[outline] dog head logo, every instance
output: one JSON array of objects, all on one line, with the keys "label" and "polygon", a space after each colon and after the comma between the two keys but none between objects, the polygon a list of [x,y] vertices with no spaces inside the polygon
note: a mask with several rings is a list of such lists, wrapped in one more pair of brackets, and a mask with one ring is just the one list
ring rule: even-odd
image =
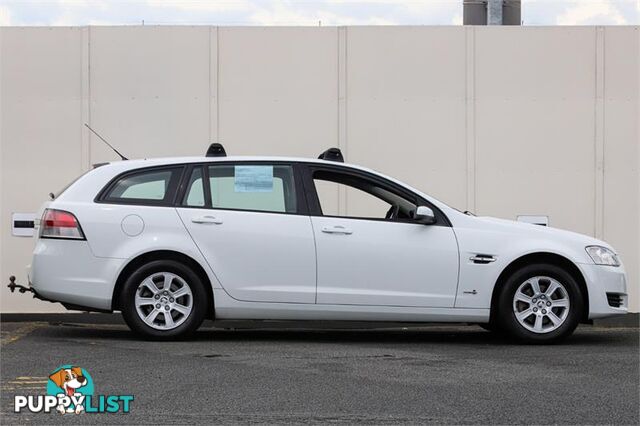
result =
[{"label": "dog head logo", "polygon": [[60,388],[64,390],[66,396],[71,396],[76,393],[77,389],[87,384],[87,379],[83,375],[81,367],[72,367],[65,369],[62,368],[50,375],[49,378]]},{"label": "dog head logo", "polygon": [[49,375],[49,381],[47,387],[47,394],[62,397],[61,401],[68,401],[68,404],[61,404],[55,409],[62,414],[71,413],[79,414],[84,411],[84,401],[86,396],[93,394],[93,384],[90,376],[83,368],[70,365],[64,365],[57,369]]}]

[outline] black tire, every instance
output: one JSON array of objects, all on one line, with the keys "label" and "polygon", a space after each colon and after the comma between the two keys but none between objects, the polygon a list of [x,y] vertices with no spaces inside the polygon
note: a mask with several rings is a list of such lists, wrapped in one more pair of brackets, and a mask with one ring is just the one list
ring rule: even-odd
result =
[{"label": "black tire", "polygon": [[[119,300],[124,320],[132,331],[146,338],[154,340],[176,340],[183,339],[193,334],[202,323],[207,313],[208,303],[208,296],[203,283],[199,276],[187,266],[179,262],[171,260],[155,260],[141,266],[130,275],[122,287]],[[193,296],[191,312],[183,322],[173,329],[163,330],[156,329],[146,324],[138,314],[135,303],[135,298],[139,285],[148,277],[159,272],[168,272],[176,275],[183,280],[189,287]]]},{"label": "black tire", "polygon": [[[510,336],[521,342],[540,344],[555,343],[569,336],[574,331],[583,315],[584,303],[584,297],[576,280],[564,269],[555,265],[539,263],[526,266],[516,271],[508,277],[500,290],[497,306],[498,310],[496,317],[497,325]],[[543,333],[537,333],[526,328],[518,320],[514,312],[514,296],[520,285],[534,277],[540,276],[549,277],[559,282],[565,288],[570,304],[566,318],[559,327],[554,330]]]},{"label": "black tire", "polygon": [[477,325],[486,331],[494,333],[498,331],[497,328],[494,323],[490,322],[488,323],[478,323]]}]

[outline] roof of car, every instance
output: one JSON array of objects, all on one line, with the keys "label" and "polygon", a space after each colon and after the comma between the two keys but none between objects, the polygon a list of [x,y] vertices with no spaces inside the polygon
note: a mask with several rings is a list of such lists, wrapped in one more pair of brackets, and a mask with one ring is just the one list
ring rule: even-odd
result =
[{"label": "roof of car", "polygon": [[166,165],[174,164],[216,162],[242,162],[253,161],[282,162],[300,162],[326,164],[341,165],[362,169],[366,168],[352,164],[311,158],[297,157],[263,156],[230,156],[218,157],[192,156],[190,157],[170,157],[142,159],[134,159],[123,161],[115,161],[108,164],[114,166],[119,165],[123,168],[130,169],[140,167]]},{"label": "roof of car", "polygon": [[212,143],[207,150],[204,157],[199,156],[191,157],[173,157],[146,159],[129,160],[109,145],[112,150],[122,158],[122,162],[96,163],[94,168],[106,165],[110,165],[109,169],[130,170],[137,168],[166,165],[192,163],[215,162],[245,162],[249,161],[282,162],[332,163],[344,163],[344,158],[339,148],[333,147],[326,150],[319,155],[316,159],[310,158],[286,157],[264,156],[227,156],[226,151],[223,145],[219,143]]}]

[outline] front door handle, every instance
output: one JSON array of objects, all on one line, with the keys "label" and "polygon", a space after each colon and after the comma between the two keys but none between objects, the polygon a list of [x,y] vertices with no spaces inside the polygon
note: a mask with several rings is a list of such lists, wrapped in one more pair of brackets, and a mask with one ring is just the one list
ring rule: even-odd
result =
[{"label": "front door handle", "polygon": [[352,234],[353,231],[350,229],[340,225],[335,225],[337,226],[326,226],[322,227],[321,231],[325,233],[336,234],[343,234],[348,235]]},{"label": "front door handle", "polygon": [[194,223],[201,224],[221,224],[223,223],[222,219],[217,218],[214,216],[207,215],[205,216],[194,217],[190,220]]}]

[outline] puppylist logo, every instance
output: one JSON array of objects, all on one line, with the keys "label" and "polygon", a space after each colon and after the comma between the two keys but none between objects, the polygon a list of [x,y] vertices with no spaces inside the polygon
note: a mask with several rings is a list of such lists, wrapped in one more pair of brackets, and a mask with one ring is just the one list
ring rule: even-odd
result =
[{"label": "puppylist logo", "polygon": [[14,412],[19,413],[24,410],[33,413],[44,412],[48,413],[53,411],[61,414],[104,413],[114,413],[118,412],[129,413],[131,403],[134,399],[133,395],[94,395],[94,385],[90,374],[83,368],[70,365],[63,365],[52,372],[49,376],[46,389],[46,395],[16,395],[14,399]]}]

